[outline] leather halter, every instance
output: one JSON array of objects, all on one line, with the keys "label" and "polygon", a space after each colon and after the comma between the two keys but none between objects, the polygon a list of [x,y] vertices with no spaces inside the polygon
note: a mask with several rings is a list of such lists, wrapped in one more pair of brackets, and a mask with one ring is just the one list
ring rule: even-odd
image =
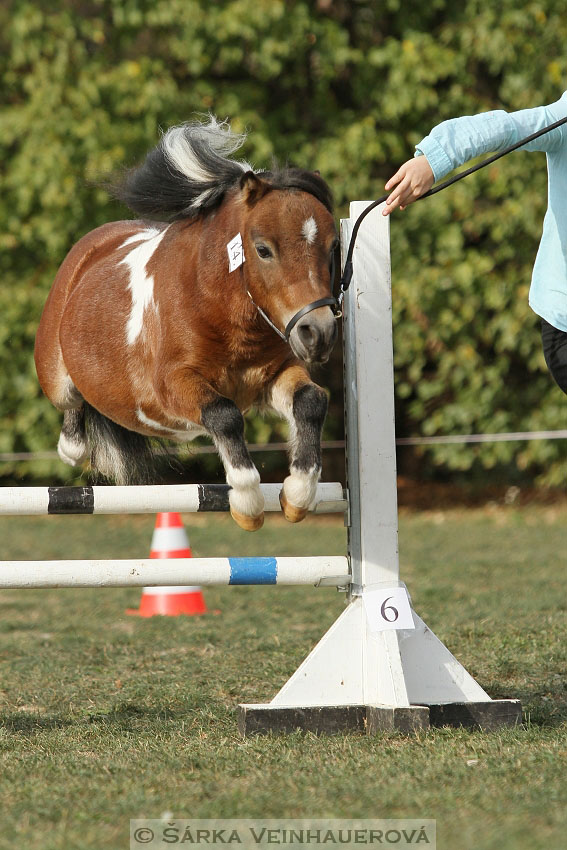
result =
[{"label": "leather halter", "polygon": [[[301,318],[308,313],[320,307],[327,306],[331,307],[337,320],[343,315],[340,309],[340,303],[334,295],[330,295],[310,303],[303,307],[294,314],[287,324],[283,332],[276,326],[261,307],[255,303],[248,289],[247,294],[257,311],[272,329],[285,343],[289,344],[289,337],[294,327]],[[330,282],[332,287],[334,279],[335,267],[335,256],[333,251],[330,273]]]}]

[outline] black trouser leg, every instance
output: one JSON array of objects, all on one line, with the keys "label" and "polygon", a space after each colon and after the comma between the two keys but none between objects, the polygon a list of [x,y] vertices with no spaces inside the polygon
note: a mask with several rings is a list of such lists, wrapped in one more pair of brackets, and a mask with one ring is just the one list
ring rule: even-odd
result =
[{"label": "black trouser leg", "polygon": [[567,394],[567,332],[561,331],[555,328],[543,319],[541,321],[543,350],[546,363],[552,376],[563,392]]}]

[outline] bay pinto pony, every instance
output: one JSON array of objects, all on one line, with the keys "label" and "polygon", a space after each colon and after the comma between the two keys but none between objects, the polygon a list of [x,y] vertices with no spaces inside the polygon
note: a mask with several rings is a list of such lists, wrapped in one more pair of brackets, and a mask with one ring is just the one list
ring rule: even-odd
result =
[{"label": "bay pinto pony", "polygon": [[[290,427],[290,474],[284,481],[280,499],[287,520],[302,520],[314,498],[321,468],[320,438],[327,407],[326,393],[311,380],[306,365],[326,363],[338,333],[330,301],[332,257],[337,244],[330,191],[319,174],[294,168],[259,172],[231,157],[245,139],[212,117],[206,122],[188,123],[168,130],[140,167],[129,172],[115,192],[141,219],[108,223],[85,235],[71,250],[58,271],[43,312],[36,339],[35,362],[42,390],[64,416],[58,448],[61,459],[74,466],[90,458],[93,470],[121,485],[151,482],[150,447],[155,437],[184,443],[201,434],[211,435],[225,468],[232,516],[243,529],[256,530],[262,525],[264,508],[258,474],[244,440],[243,412],[253,407],[272,409],[287,419]],[[280,337],[293,316],[297,320],[286,341]],[[297,312],[309,303],[309,312],[297,319]],[[322,298],[325,306],[311,306]]]}]

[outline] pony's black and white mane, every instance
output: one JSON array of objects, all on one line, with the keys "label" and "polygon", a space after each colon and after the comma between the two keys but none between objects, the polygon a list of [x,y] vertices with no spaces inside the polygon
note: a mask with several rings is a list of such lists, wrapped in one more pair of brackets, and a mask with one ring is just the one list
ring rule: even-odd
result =
[{"label": "pony's black and white mane", "polygon": [[[113,190],[114,194],[134,212],[145,218],[164,218],[168,220],[197,217],[217,207],[228,191],[237,186],[243,175],[254,170],[249,163],[230,158],[244,143],[246,135],[233,133],[227,121],[220,122],[212,115],[207,123],[189,122],[171,128],[164,133],[160,142],[147,156],[142,165],[128,172],[124,181]],[[332,197],[329,187],[317,173],[293,167],[288,167],[254,173],[275,188],[304,191],[313,195],[332,212]]]}]

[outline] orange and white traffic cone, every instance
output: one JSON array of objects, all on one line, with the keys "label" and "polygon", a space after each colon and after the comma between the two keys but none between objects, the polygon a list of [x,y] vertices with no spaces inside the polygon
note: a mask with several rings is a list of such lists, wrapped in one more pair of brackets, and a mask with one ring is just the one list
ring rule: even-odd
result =
[{"label": "orange and white traffic cone", "polygon": [[[139,609],[128,609],[127,613],[149,618],[155,615],[176,616],[181,614],[190,615],[204,614],[207,610],[201,588],[193,586],[167,586],[163,587],[144,587]],[[192,557],[189,540],[181,520],[180,514],[176,512],[163,512],[157,514],[156,523],[152,538],[150,558],[185,558]]]}]

